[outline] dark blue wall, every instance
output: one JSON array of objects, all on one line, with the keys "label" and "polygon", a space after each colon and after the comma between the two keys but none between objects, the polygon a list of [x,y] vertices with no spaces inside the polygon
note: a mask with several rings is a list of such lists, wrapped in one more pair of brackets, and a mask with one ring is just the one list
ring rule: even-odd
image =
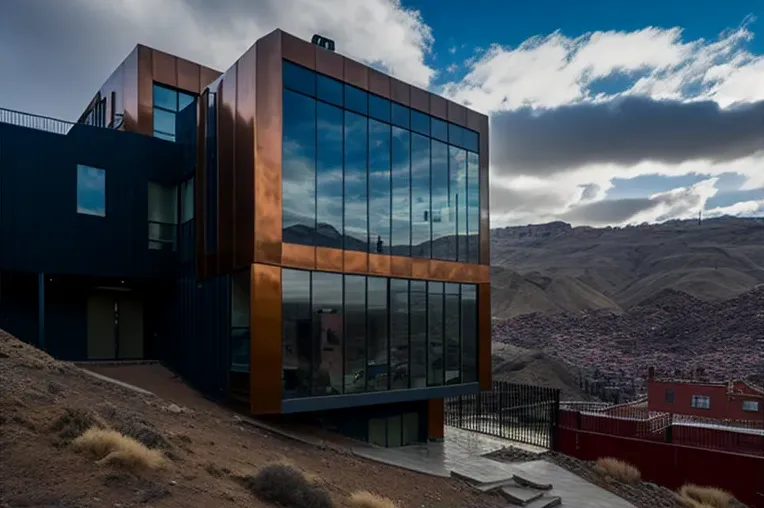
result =
[{"label": "dark blue wall", "polygon": [[[111,277],[175,277],[176,253],[148,249],[147,186],[149,180],[164,183],[180,183],[184,163],[181,146],[143,135],[81,125],[76,125],[66,136],[0,123],[0,269],[59,274],[78,274]],[[92,166],[106,170],[106,217],[77,214],[77,164]]]}]

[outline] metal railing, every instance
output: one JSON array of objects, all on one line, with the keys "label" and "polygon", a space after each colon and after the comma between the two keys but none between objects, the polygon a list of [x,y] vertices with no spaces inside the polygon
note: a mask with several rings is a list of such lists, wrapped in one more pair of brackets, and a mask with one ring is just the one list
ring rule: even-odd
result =
[{"label": "metal railing", "polygon": [[558,419],[560,391],[552,388],[528,385],[516,384],[500,381],[493,381],[492,390],[472,395],[460,396],[445,399],[445,423],[451,426],[545,448],[553,448]]},{"label": "metal railing", "polygon": [[4,123],[58,134],[65,135],[76,125],[100,128],[119,129],[124,122],[124,114],[116,114],[113,123],[107,126],[97,126],[81,123],[77,123],[34,114],[4,108],[0,108],[0,123]]}]

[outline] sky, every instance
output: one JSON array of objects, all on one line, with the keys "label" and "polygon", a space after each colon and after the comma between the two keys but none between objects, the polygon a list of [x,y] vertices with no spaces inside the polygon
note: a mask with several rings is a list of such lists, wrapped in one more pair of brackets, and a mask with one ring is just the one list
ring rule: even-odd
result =
[{"label": "sky", "polygon": [[614,226],[705,216],[764,216],[764,36],[764,3],[760,0],[702,0],[642,1],[630,4],[600,0],[530,2],[435,0],[54,0],[3,0],[0,35],[0,107],[75,121],[96,90],[138,42],[224,71],[256,40],[277,27],[308,40],[316,32],[336,40],[337,51],[491,116],[491,226],[519,225],[564,220],[575,225]]}]

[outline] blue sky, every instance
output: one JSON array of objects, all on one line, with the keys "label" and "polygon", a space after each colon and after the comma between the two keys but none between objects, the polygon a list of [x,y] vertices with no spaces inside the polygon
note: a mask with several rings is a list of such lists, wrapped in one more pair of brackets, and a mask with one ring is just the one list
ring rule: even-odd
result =
[{"label": "blue sky", "polygon": [[138,42],[224,71],[260,37],[278,27],[307,40],[316,32],[335,39],[338,52],[378,67],[399,78],[465,104],[491,117],[491,215],[494,226],[567,220],[575,224],[618,225],[706,215],[764,216],[764,36],[764,3],[760,0],[713,1],[649,0],[628,4],[602,0],[517,3],[498,0],[222,0],[213,3],[206,0],[77,0],[4,0],[0,28],[0,69],[14,69],[14,73],[0,73],[0,107],[75,120],[102,83]]}]

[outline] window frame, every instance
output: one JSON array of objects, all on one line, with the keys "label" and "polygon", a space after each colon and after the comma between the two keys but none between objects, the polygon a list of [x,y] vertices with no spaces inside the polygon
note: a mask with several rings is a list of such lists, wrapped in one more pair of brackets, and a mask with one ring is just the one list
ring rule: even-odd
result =
[{"label": "window frame", "polygon": [[[751,412],[758,413],[760,408],[760,403],[759,401],[747,400],[743,400],[741,406],[743,411],[747,412]],[[750,406],[748,407],[745,406]]]},{"label": "window frame", "polygon": [[[78,215],[82,215],[105,218],[108,214],[107,183],[107,171],[103,168],[96,167],[86,164],[76,164],[76,176],[75,180],[76,190],[76,212]],[[81,178],[83,175],[82,170],[94,170],[98,172],[99,180],[102,175],[102,190],[101,190],[103,205],[103,212],[101,213],[83,206],[81,206],[80,202],[83,197],[80,186]],[[85,178],[90,178],[86,176]]]},{"label": "window frame", "polygon": [[[711,405],[711,397],[706,395],[691,395],[691,407],[694,409],[702,409],[709,410]],[[698,401],[705,401],[705,404],[702,404]]]}]

